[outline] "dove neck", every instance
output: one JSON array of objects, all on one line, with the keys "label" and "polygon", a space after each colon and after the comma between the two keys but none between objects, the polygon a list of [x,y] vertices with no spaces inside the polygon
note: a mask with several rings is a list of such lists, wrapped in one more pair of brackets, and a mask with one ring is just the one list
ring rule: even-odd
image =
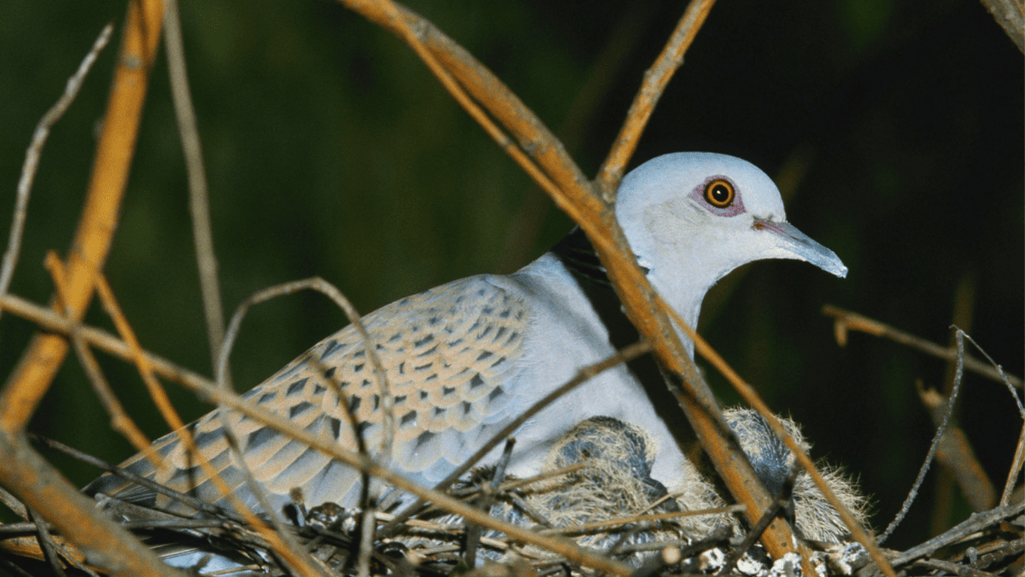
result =
[{"label": "dove neck", "polygon": [[[617,351],[640,340],[640,335],[633,323],[628,319],[607,275],[588,239],[578,227],[553,248],[551,252],[560,261],[576,282],[588,300],[595,313],[608,332],[609,343]],[[661,368],[653,355],[646,354],[627,362],[628,369],[642,385],[656,412],[671,431],[678,444],[693,441],[693,434],[685,422],[680,423],[676,400],[666,387]],[[693,359],[693,343],[684,335],[680,336]]]},{"label": "dove neck", "polygon": [[[580,227],[576,227],[552,248],[551,252],[560,261],[582,289],[610,333],[610,340],[615,347],[620,348],[639,340],[639,333],[623,312],[621,303],[613,288],[606,271],[590,241]],[[696,328],[701,303],[700,299],[695,303],[681,307],[674,305],[690,327]],[[689,355],[693,360],[693,343],[682,330],[677,330],[679,335]],[[626,342],[617,342],[616,334],[625,335]],[[651,271],[639,262],[640,268],[647,274]],[[703,291],[692,291],[703,295]]]}]

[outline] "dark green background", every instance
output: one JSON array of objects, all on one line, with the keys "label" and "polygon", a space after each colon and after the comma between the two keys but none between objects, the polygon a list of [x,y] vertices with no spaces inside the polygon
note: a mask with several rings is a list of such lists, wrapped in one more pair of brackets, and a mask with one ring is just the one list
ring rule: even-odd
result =
[{"label": "dark green background", "polygon": [[[836,303],[940,343],[947,342],[957,287],[970,294],[971,333],[1006,370],[1023,371],[1023,57],[977,1],[817,0],[762,2],[721,1],[715,8],[662,99],[637,153],[636,162],[674,150],[706,150],[745,156],[778,180],[787,195],[789,221],[839,254],[851,271],[840,281],[800,262],[752,264],[722,283],[706,303],[701,332],[777,409],[796,418],[815,445],[814,454],[846,465],[876,499],[876,527],[888,524],[916,473],[933,430],[913,391],[916,378],[934,387],[944,381],[944,363],[858,333],[844,350],[836,345],[821,305]],[[333,2],[184,2],[182,14],[190,77],[205,151],[225,307],[230,311],[251,292],[275,283],[319,274],[339,287],[365,312],[408,294],[469,274],[512,271],[536,257],[571,225],[455,104],[403,43]],[[681,2],[446,1],[410,3],[495,71],[566,143],[587,174],[593,174],[611,143],[640,79],[684,9]],[[210,370],[187,207],[185,175],[162,52],[155,69],[122,219],[106,271],[145,347],[207,375]],[[0,11],[0,211],[8,215],[30,134],[106,21],[123,19],[125,2],[54,3],[9,0]],[[105,51],[76,103],[52,132],[36,181],[14,293],[45,303],[52,287],[40,264],[46,249],[66,252],[77,221],[112,71],[116,45]],[[233,359],[236,384],[248,388],[343,323],[344,317],[326,299],[309,293],[262,305],[247,320]],[[116,462],[131,452],[113,433],[74,359],[67,361],[31,428]],[[960,419],[994,482],[1002,485],[1021,423],[1006,389],[971,376],[964,385]],[[166,432],[131,368],[101,355],[106,374],[149,435]],[[6,380],[30,333],[31,325],[7,313],[0,324],[0,372]],[[931,478],[909,521],[889,545],[898,548],[926,537],[935,497]],[[174,386],[170,389],[188,419],[206,411]],[[96,474],[55,459],[80,484]],[[110,322],[93,310],[89,321],[108,328]],[[954,518],[968,514],[959,500]]]}]

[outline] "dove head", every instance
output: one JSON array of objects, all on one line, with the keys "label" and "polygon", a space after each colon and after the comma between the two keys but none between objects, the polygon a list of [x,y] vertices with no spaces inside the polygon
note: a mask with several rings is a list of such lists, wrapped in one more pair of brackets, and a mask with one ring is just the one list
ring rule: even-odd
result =
[{"label": "dove head", "polygon": [[847,269],[835,254],[788,223],[778,189],[767,175],[749,162],[727,155],[708,153],[673,153],[652,159],[627,174],[619,190],[616,207],[617,218],[640,264],[647,269],[649,279],[659,292],[693,328],[696,323],[704,295],[716,281],[743,264],[762,259],[790,259],[803,260],[839,277],[845,277]]}]

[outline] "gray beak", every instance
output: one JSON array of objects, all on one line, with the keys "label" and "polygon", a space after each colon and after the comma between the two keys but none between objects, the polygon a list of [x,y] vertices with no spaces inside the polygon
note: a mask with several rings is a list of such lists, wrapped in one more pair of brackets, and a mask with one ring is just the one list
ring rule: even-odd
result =
[{"label": "gray beak", "polygon": [[812,239],[787,222],[779,223],[755,218],[753,227],[757,230],[766,230],[779,235],[780,247],[792,254],[795,258],[805,261],[841,278],[846,276],[848,269],[832,251]]}]

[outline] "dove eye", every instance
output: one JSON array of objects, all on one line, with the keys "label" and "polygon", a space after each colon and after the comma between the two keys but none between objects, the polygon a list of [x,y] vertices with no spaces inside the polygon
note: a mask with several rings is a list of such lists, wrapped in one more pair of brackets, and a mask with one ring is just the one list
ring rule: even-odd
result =
[{"label": "dove eye", "polygon": [[724,179],[719,179],[712,180],[705,185],[704,196],[705,200],[713,206],[721,209],[729,207],[734,201],[736,196],[735,190],[732,183]]}]

